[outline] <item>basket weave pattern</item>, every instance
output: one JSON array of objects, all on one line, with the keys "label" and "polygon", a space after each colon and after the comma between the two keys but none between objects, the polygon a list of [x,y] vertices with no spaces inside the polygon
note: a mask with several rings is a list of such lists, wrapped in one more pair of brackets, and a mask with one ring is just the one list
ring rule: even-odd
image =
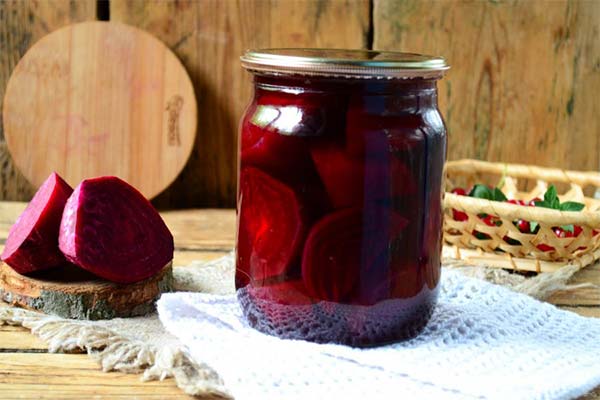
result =
[{"label": "basket weave pattern", "polygon": [[[492,266],[533,271],[552,271],[569,263],[585,266],[600,258],[600,213],[600,200],[584,196],[584,190],[587,186],[600,191],[600,174],[592,172],[578,172],[514,164],[492,163],[473,160],[450,161],[446,165],[446,188],[454,188],[453,182],[460,177],[470,185],[481,182],[481,175],[497,175],[498,181],[504,175],[503,193],[510,199],[528,200],[537,197],[541,198],[551,183],[566,183],[570,189],[559,195],[561,201],[576,201],[586,205],[582,211],[561,211],[538,207],[530,207],[446,193],[444,201],[444,241],[448,248],[444,248],[444,255],[460,259],[473,258]],[[582,232],[576,237],[558,238],[552,228],[571,224],[581,226]],[[520,219],[539,223],[539,230],[536,234],[520,232],[513,222]],[[501,226],[488,226],[479,217],[480,213],[499,217]],[[518,180],[527,180],[535,182],[535,187],[529,191],[518,191]],[[466,213],[469,218],[464,221],[453,220],[452,209]],[[489,235],[490,239],[478,239],[474,234],[474,230]],[[545,252],[537,247],[542,243],[555,249]],[[508,244],[506,238],[514,239],[521,244]]]}]

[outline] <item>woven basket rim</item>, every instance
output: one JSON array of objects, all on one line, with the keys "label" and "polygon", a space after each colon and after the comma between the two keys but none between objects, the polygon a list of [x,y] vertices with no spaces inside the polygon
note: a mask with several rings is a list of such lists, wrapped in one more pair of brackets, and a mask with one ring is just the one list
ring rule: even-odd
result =
[{"label": "woven basket rim", "polygon": [[538,179],[552,182],[575,183],[581,186],[586,186],[591,185],[600,188],[600,173],[593,171],[577,171],[520,164],[491,162],[472,159],[460,159],[462,160],[447,161],[445,165],[446,173],[462,175],[471,175],[475,172],[491,173],[500,175],[504,174],[518,178]]},{"label": "woven basket rim", "polygon": [[522,219],[550,224],[563,225],[573,224],[578,225],[584,225],[592,227],[600,227],[600,211],[591,211],[587,210],[577,211],[563,211],[539,207],[530,207],[503,202],[458,195],[446,191],[444,199],[444,207],[472,213],[477,213],[484,209],[490,214],[506,219]]}]

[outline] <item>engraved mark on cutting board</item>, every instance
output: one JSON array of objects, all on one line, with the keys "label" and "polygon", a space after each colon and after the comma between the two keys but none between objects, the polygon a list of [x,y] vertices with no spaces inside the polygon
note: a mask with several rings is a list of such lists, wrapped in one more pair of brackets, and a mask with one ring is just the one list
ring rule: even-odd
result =
[{"label": "engraved mark on cutting board", "polygon": [[181,110],[183,106],[184,102],[183,97],[179,95],[173,95],[167,103],[166,110],[168,114],[167,128],[168,140],[168,146],[180,146],[180,129],[179,122]]}]

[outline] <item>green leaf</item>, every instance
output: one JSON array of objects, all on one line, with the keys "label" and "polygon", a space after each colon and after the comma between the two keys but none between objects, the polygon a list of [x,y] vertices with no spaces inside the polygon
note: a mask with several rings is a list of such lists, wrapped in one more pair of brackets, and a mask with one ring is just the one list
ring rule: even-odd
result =
[{"label": "green leaf", "polygon": [[550,185],[548,189],[546,191],[544,195],[544,201],[549,207],[547,208],[558,209],[560,204],[557,194],[556,188],[554,185]]},{"label": "green leaf", "polygon": [[480,198],[489,200],[498,201],[506,201],[507,199],[500,189],[496,187],[495,188],[491,188],[485,185],[480,184],[476,184],[471,190],[469,194],[470,197]]},{"label": "green leaf", "polygon": [[539,227],[539,223],[534,221],[532,222],[530,222],[530,232],[532,233],[536,233],[537,228]]},{"label": "green leaf", "polygon": [[551,205],[546,202],[542,200],[543,201],[536,201],[534,202],[536,206],[536,207],[551,208],[550,206]]},{"label": "green leaf", "polygon": [[585,206],[584,204],[576,202],[568,201],[567,202],[561,203],[559,209],[562,211],[581,211]]},{"label": "green leaf", "polygon": [[498,188],[496,186],[493,191],[493,200],[498,201],[503,201],[501,202],[507,201],[507,199],[503,192]]},{"label": "green leaf", "polygon": [[574,233],[574,225],[572,224],[568,224],[570,225],[564,225],[560,227],[565,231],[567,231],[571,233]]},{"label": "green leaf", "polygon": [[469,196],[472,197],[485,199],[492,200],[493,194],[492,190],[487,186],[485,185],[479,184],[475,184],[469,193]]}]

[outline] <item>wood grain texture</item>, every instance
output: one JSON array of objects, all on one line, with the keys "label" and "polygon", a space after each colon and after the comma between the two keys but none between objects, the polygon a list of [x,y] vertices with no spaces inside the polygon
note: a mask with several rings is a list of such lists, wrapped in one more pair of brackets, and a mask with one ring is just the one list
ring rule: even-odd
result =
[{"label": "wood grain texture", "polygon": [[0,363],[2,370],[0,377],[0,397],[4,399],[154,399],[192,399],[193,397],[184,395],[172,379],[150,382],[141,382],[139,375],[130,375],[116,372],[106,373],[102,372],[96,363],[86,355],[68,354],[0,353]]},{"label": "wood grain texture", "polygon": [[[83,397],[105,399],[168,398],[186,398],[171,380],[160,382],[141,383],[138,376],[115,373],[102,373],[96,363],[83,355],[73,354],[54,354],[38,353],[46,348],[29,333],[19,328],[0,325],[0,397],[7,398],[17,397],[27,399],[50,398],[78,399]],[[174,258],[187,261],[212,259],[227,252],[230,245],[218,250],[217,245],[232,244],[235,236],[235,210],[188,210],[162,213],[168,225],[177,230],[175,234],[175,243],[185,243],[187,247],[183,250],[176,250]],[[585,316],[600,317],[600,297],[593,295],[589,289],[579,289],[570,293],[570,305],[562,308]],[[6,237],[7,229],[20,211],[25,207],[24,203],[0,202],[0,241]],[[575,276],[574,283],[592,282],[600,285],[600,264],[587,268]],[[584,398],[587,400],[600,399],[600,391],[595,391]],[[192,241],[184,240],[186,236],[195,237]],[[85,386],[85,394],[81,391]]]},{"label": "wood grain texture", "polygon": [[22,327],[10,326],[0,326],[0,346],[4,352],[9,351],[13,352],[24,351],[34,352],[46,350],[48,346],[39,338],[29,333],[28,329]]},{"label": "wood grain texture", "polygon": [[251,89],[250,76],[241,69],[239,58],[245,49],[265,47],[339,47],[362,48],[367,46],[369,26],[369,0],[247,0],[243,1],[229,0],[178,1],[168,0],[111,0],[110,20],[125,22],[144,29],[162,39],[179,56],[190,73],[198,94],[199,104],[199,127],[196,145],[190,161],[179,178],[164,195],[160,196],[155,202],[161,208],[177,206],[196,207],[233,206],[235,201],[236,173],[236,142],[238,122],[250,98]]},{"label": "wood grain texture", "polygon": [[106,175],[115,175],[129,182],[150,199],[170,185],[187,162],[195,140],[197,120],[197,106],[193,87],[185,70],[175,55],[161,42],[146,32],[124,24],[95,21],[66,26],[43,37],[30,48],[15,67],[7,85],[3,106],[3,122],[5,139],[16,165],[36,188],[40,186],[51,172],[55,171],[74,186],[83,179]]},{"label": "wood grain texture", "polygon": [[[96,0],[45,0],[41,1],[27,0],[5,0],[0,2],[0,103],[3,99],[7,82],[17,62],[34,43],[43,36],[58,28],[70,23],[96,19]],[[4,200],[28,200],[33,196],[34,188],[24,177],[15,166],[5,144],[2,125],[0,127],[0,198]]]},{"label": "wood grain texture", "polygon": [[449,131],[449,159],[474,158],[496,161],[517,162],[579,170],[597,170],[600,166],[600,120],[597,115],[600,108],[600,10],[600,2],[587,0],[531,1],[466,1],[374,0],[374,48],[444,55],[452,66],[451,71],[440,84],[440,103]]},{"label": "wood grain texture", "polygon": [[160,272],[143,281],[129,284],[116,284],[96,277],[90,273],[69,264],[58,268],[42,271],[26,276],[19,274],[4,263],[0,264],[0,299],[10,304],[65,318],[88,320],[110,319],[118,317],[128,317],[145,315],[155,310],[155,303],[162,293],[172,291],[172,271],[170,261]]}]

